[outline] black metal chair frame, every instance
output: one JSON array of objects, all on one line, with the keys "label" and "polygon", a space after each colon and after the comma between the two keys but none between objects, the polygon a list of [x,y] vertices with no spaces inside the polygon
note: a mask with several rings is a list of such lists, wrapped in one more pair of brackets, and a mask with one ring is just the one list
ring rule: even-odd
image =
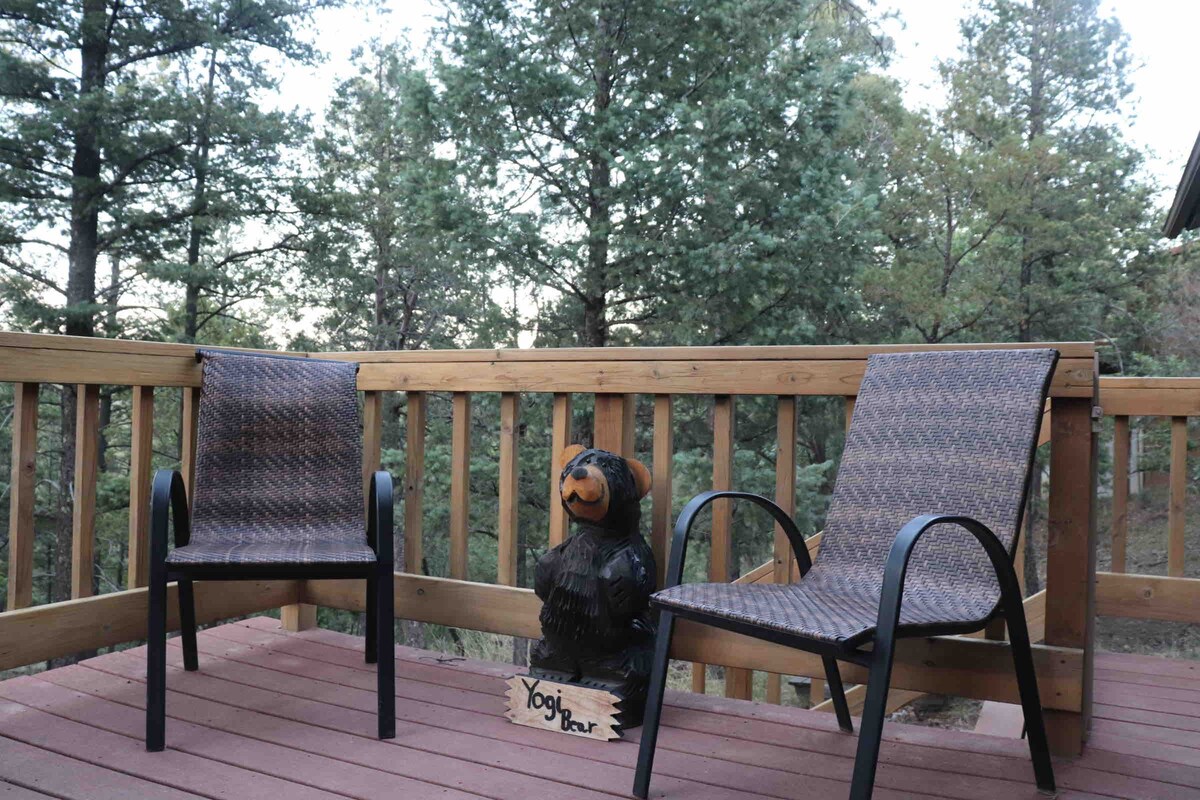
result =
[{"label": "black metal chair frame", "polygon": [[177,580],[185,671],[198,671],[193,580],[249,580],[366,578],[366,663],[377,663],[378,738],[395,738],[393,481],[388,471],[376,471],[371,478],[367,511],[367,541],[376,554],[376,561],[361,564],[263,565],[167,565],[169,522],[173,528],[175,547],[187,546],[190,536],[190,513],[183,476],[176,470],[158,470],[152,484],[147,687],[146,749],[161,752],[165,746],[167,607],[167,584]]},{"label": "black metal chair frame", "polygon": [[[1001,597],[989,620],[1002,616],[1007,625],[1030,752],[1039,791],[1054,793],[1055,785],[1020,587],[1009,551],[992,531],[973,518],[957,515],[931,514],[917,516],[903,526],[894,540],[886,560],[877,626],[866,642],[854,640],[842,646],[724,618],[660,607],[658,629],[633,794],[644,800],[648,794],[662,706],[674,620],[678,616],[734,632],[821,655],[840,729],[852,733],[852,724],[837,664],[839,660],[869,668],[868,681],[849,800],[868,800],[872,795],[896,645],[898,639],[971,633],[985,626],[976,625],[900,626],[899,620],[906,569],[917,541],[934,525],[953,524],[973,534],[988,556],[1000,585]],[[693,523],[703,508],[718,499],[749,501],[767,510],[787,535],[803,577],[813,565],[803,536],[785,510],[763,496],[737,491],[710,491],[696,496],[684,508],[675,527],[664,589],[682,584],[686,547]],[[867,651],[860,645],[873,644]]]}]

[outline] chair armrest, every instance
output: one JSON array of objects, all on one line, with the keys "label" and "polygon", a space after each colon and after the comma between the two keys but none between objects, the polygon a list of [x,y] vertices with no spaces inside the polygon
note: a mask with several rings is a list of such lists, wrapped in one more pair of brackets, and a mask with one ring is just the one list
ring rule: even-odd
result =
[{"label": "chair armrest", "polygon": [[168,547],[168,531],[169,523],[173,523],[175,548],[187,546],[190,539],[190,517],[186,489],[181,473],[175,470],[161,469],[155,473],[152,484],[151,501],[150,547],[152,563],[160,563],[166,559]]},{"label": "chair armrest", "polygon": [[368,503],[368,523],[367,530],[368,542],[374,551],[379,562],[385,564],[394,564],[393,492],[393,479],[388,471],[380,470],[373,473],[370,484]]},{"label": "chair armrest", "polygon": [[682,582],[686,546],[690,531],[695,519],[704,507],[718,499],[746,500],[767,510],[784,531],[788,538],[798,562],[802,577],[811,567],[811,559],[803,536],[789,515],[770,499],[753,493],[734,491],[709,491],[697,495],[689,501],[682,511],[674,529],[667,572],[665,588],[678,585]]},{"label": "chair armrest", "polygon": [[990,560],[1000,585],[1002,607],[1006,609],[1022,606],[1021,593],[1009,553],[1000,540],[989,528],[979,521],[967,516],[927,514],[914,517],[899,531],[891,547],[885,567],[877,630],[881,632],[887,630],[891,636],[898,625],[905,577],[909,561],[919,539],[932,527],[943,524],[953,524],[970,532],[982,546]]}]

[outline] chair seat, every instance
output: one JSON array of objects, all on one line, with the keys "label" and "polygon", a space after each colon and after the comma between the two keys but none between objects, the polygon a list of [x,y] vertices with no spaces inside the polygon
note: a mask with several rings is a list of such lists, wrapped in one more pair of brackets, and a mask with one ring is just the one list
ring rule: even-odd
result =
[{"label": "chair seat", "polygon": [[377,560],[374,552],[365,542],[359,543],[333,540],[297,540],[292,541],[239,543],[233,542],[195,543],[172,550],[166,559],[167,565],[231,565],[242,566],[265,565],[335,565],[373,563]]},{"label": "chair seat", "polygon": [[[688,583],[660,591],[652,596],[652,602],[661,608],[756,626],[795,636],[845,647],[854,647],[870,639],[877,626],[880,596],[858,581],[816,565],[799,583],[787,585],[715,583]],[[906,587],[901,605],[900,627],[908,633],[917,633],[916,629],[951,629],[962,632],[981,629],[994,612],[993,594],[983,592],[956,592],[916,586]]]}]

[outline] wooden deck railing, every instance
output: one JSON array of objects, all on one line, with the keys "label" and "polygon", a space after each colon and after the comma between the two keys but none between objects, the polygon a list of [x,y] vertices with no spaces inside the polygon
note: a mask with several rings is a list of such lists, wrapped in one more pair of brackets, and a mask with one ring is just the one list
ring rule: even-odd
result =
[{"label": "wooden deck railing", "polygon": [[[518,430],[523,394],[553,394],[551,447],[556,451],[571,440],[572,394],[594,394],[593,437],[596,446],[628,454],[633,450],[635,395],[653,394],[651,544],[664,565],[671,523],[672,399],[680,395],[713,397],[713,486],[730,486],[734,453],[733,419],[737,396],[765,395],[777,398],[776,499],[790,508],[795,494],[797,396],[839,396],[851,407],[870,353],[919,349],[906,346],[666,348],[324,353],[311,357],[359,361],[364,404],[364,477],[380,463],[384,392],[407,394],[406,467],[402,482],[406,571],[396,573],[396,612],[400,618],[517,636],[537,637],[539,602],[530,590],[516,587]],[[0,616],[0,669],[140,638],[145,626],[146,504],[156,390],[182,388],[182,467],[191,484],[199,374],[192,346],[0,333],[0,382],[16,383],[9,560],[9,610]],[[1095,537],[1093,533],[1095,357],[1091,343],[1067,343],[1051,386],[1049,543],[1045,611],[1045,644],[1034,649],[1053,745],[1060,753],[1079,751],[1088,716]],[[79,387],[74,530],[76,599],[30,608],[38,384],[71,384]],[[96,385],[132,386],[133,407],[129,544],[129,590],[87,598],[95,491]],[[897,654],[893,686],[1016,703],[1017,693],[1006,642],[975,638],[943,637],[905,641]],[[500,393],[497,568],[496,583],[468,582],[468,525],[470,502],[470,418],[472,393]],[[726,692],[746,697],[751,671],[819,677],[825,674],[819,657],[681,620],[672,654],[679,659],[727,667]],[[204,621],[287,605],[292,625],[312,624],[311,605],[361,610],[364,592],[351,581],[276,581],[197,587],[198,616]],[[423,529],[427,393],[450,393],[452,412],[448,530]],[[730,508],[717,507],[713,516],[710,578],[731,580],[733,534]],[[423,542],[448,537],[450,578],[417,575]],[[786,538],[776,531],[771,580],[789,580],[793,574]],[[551,503],[549,542],[561,542],[567,525],[556,499]],[[847,666],[847,681],[865,682],[865,671]],[[549,492],[557,478],[547,474]]]},{"label": "wooden deck railing", "polygon": [[[1184,577],[1187,473],[1188,418],[1200,415],[1200,378],[1127,378],[1105,377],[1100,380],[1100,401],[1104,415],[1113,417],[1111,557],[1110,571],[1098,573],[1097,611],[1100,615],[1200,623],[1200,579]],[[1165,417],[1170,419],[1169,492],[1166,546],[1167,568],[1165,576],[1127,573],[1127,547],[1131,535],[1146,535],[1129,530],[1131,417]]]}]

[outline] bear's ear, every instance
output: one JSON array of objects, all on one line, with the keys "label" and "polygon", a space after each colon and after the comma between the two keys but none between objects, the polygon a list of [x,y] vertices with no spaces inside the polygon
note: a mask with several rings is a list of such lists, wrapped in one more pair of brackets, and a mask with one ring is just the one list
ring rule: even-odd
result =
[{"label": "bear's ear", "polygon": [[580,444],[572,444],[563,449],[559,455],[557,462],[557,467],[560,474],[567,464],[585,450],[584,446]]},{"label": "bear's ear", "polygon": [[639,498],[644,497],[650,492],[652,483],[651,474],[647,467],[642,463],[636,459],[628,458],[626,461],[633,476],[638,493]]}]

